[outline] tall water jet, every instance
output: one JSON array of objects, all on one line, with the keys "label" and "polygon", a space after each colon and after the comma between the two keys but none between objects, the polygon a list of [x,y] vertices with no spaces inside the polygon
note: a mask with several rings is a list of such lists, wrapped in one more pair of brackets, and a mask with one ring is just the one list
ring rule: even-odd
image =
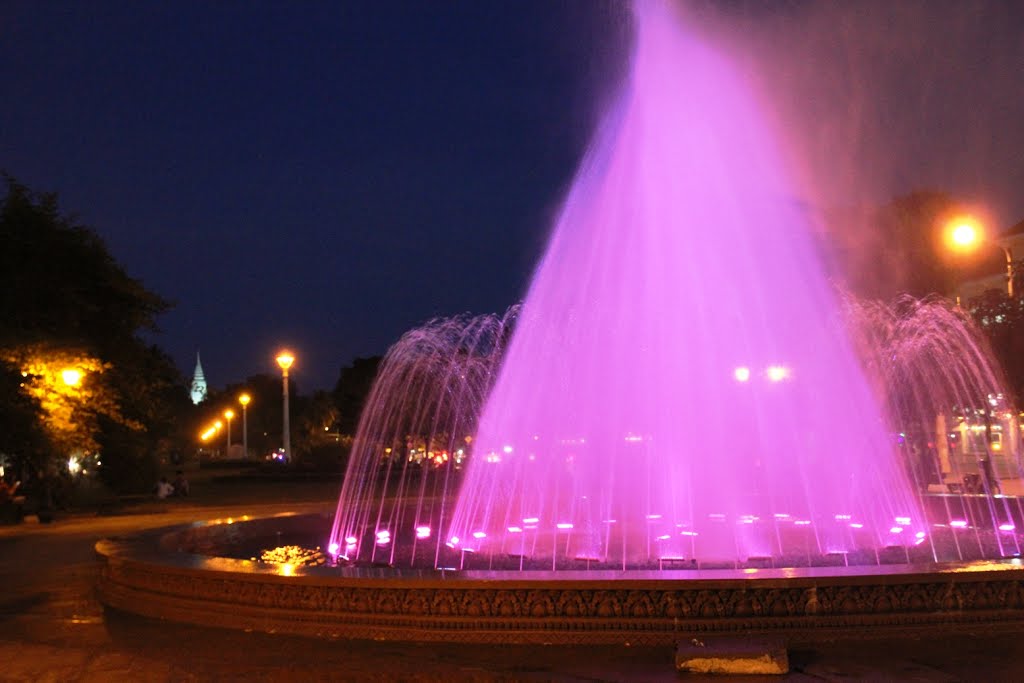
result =
[{"label": "tall water jet", "polygon": [[669,3],[653,1],[635,3],[636,38],[630,75],[600,127],[576,177],[524,303],[515,334],[484,411],[447,540],[452,549],[502,556],[542,558],[553,568],[576,566],[582,561],[634,566],[666,561],[741,562],[754,558],[798,558],[915,543],[925,533],[920,508],[840,316],[841,308],[828,283],[761,108],[731,64],[682,25]]}]

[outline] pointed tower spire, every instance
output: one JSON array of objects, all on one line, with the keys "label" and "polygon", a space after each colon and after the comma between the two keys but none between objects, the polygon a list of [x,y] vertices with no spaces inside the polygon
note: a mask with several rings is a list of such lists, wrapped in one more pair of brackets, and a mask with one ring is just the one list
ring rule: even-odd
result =
[{"label": "pointed tower spire", "polygon": [[197,360],[190,392],[193,403],[197,405],[206,399],[207,395],[207,385],[201,364],[199,352],[197,350]]}]

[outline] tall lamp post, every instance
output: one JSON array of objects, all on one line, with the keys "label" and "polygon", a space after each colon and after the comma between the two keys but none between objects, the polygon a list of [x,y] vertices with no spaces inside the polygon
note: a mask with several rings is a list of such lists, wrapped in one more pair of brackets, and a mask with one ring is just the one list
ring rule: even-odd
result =
[{"label": "tall lamp post", "polygon": [[293,355],[288,351],[281,351],[275,359],[282,371],[283,379],[283,432],[284,452],[285,460],[289,462],[291,458],[290,435],[289,410],[289,399],[288,382],[289,370],[295,359]]},{"label": "tall lamp post", "polygon": [[[969,216],[962,216],[951,221],[947,227],[947,242],[955,251],[974,251],[981,243],[986,241],[999,247],[1004,253],[1006,265],[1006,287],[1008,298],[1012,300],[1014,296],[1013,286],[1014,274],[1014,266],[1011,249],[1004,244],[990,240],[985,239],[984,232],[977,220]],[[984,422],[986,453],[979,463],[982,469],[982,474],[987,486],[994,485],[998,492],[998,483],[992,476],[991,454],[993,441],[992,432],[993,404],[985,405],[984,416]],[[957,295],[957,306],[961,303]]]},{"label": "tall lamp post", "polygon": [[216,420],[214,424],[215,433],[220,430],[223,426],[223,424],[220,420]]},{"label": "tall lamp post", "polygon": [[237,398],[242,407],[243,423],[243,458],[248,459],[249,455],[247,443],[247,407],[251,400],[251,398],[247,393],[243,393]]},{"label": "tall lamp post", "polygon": [[228,408],[224,413],[224,416],[227,422],[226,426],[227,426],[226,432],[227,436],[227,444],[226,457],[230,457],[231,439],[231,421],[234,416],[234,412]]}]

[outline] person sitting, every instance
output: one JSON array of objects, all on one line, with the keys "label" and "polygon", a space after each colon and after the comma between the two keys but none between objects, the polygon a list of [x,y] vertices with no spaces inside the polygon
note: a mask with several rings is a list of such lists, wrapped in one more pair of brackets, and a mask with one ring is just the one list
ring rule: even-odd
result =
[{"label": "person sitting", "polygon": [[165,499],[174,494],[174,486],[168,481],[166,476],[162,476],[159,481],[156,488],[156,495],[158,499]]},{"label": "person sitting", "polygon": [[190,491],[190,486],[188,480],[186,479],[182,470],[177,470],[175,479],[173,483],[173,495],[181,497],[189,496]]}]

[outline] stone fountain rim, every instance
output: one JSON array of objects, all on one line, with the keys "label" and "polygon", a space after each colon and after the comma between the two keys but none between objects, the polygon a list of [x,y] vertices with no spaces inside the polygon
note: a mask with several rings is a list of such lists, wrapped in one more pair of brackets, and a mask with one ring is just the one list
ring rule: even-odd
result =
[{"label": "stone fountain rim", "polygon": [[224,573],[239,579],[248,576],[274,580],[374,586],[465,587],[500,585],[504,588],[515,589],[557,584],[577,586],[588,589],[636,587],[703,587],[781,586],[798,587],[837,582],[850,585],[865,583],[915,583],[923,580],[940,581],[945,577],[955,578],[957,582],[987,581],[995,579],[1024,579],[1024,561],[1020,558],[965,562],[776,568],[624,570],[555,570],[547,571],[417,569],[392,567],[363,567],[295,566],[282,573],[282,565],[196,553],[169,550],[177,534],[191,530],[277,521],[299,524],[305,519],[327,520],[328,514],[283,512],[269,516],[214,519],[165,526],[129,536],[103,539],[94,544],[97,554],[108,561],[159,565],[170,571]]},{"label": "stone fountain rim", "polygon": [[793,643],[890,630],[947,630],[952,623],[979,627],[1024,622],[1024,569],[1013,562],[939,566],[891,566],[864,568],[812,568],[796,570],[710,571],[695,579],[696,570],[645,572],[516,572],[434,572],[373,569],[297,568],[286,576],[281,566],[176,551],[179,534],[193,533],[192,541],[204,541],[203,534],[239,535],[231,525],[250,523],[264,535],[277,524],[327,523],[328,515],[283,514],[269,517],[216,520],[167,527],[120,538],[104,539],[95,544],[101,567],[97,596],[106,607],[147,617],[204,626],[320,637],[424,642],[667,645],[699,635],[764,633],[783,634]]}]

